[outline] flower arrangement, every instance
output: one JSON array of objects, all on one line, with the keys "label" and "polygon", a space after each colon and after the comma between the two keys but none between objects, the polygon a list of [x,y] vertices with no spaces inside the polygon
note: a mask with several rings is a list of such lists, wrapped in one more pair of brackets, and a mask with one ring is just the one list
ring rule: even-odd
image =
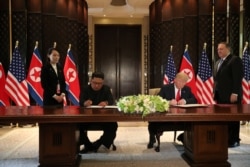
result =
[{"label": "flower arrangement", "polygon": [[118,110],[123,112],[126,113],[142,113],[142,117],[143,117],[151,113],[160,112],[164,112],[168,111],[169,107],[169,102],[161,97],[157,95],[137,95],[139,96],[133,95],[129,95],[131,96],[125,96],[120,98],[117,103],[118,109]]}]

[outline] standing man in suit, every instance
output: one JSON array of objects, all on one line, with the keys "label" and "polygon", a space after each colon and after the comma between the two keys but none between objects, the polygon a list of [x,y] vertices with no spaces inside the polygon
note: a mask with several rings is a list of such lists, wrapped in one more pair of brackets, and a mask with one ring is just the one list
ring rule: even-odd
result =
[{"label": "standing man in suit", "polygon": [[[113,143],[113,142],[116,136],[116,133],[118,125],[117,122],[90,122],[88,123],[81,123],[79,124],[80,136],[80,144],[84,144],[84,149],[79,152],[81,153],[85,153],[93,151],[96,152],[101,145],[104,145],[108,150]],[[83,88],[83,89],[80,93],[80,106],[88,107],[89,106],[94,105],[98,105],[103,107],[107,105],[113,105],[114,103],[114,99],[112,95],[110,87],[104,84],[104,74],[101,72],[94,72],[92,75],[91,79],[90,84]],[[85,132],[85,131],[89,126],[100,127],[104,131],[102,136],[99,139],[92,143],[89,139]]]},{"label": "standing man in suit", "polygon": [[[215,85],[214,83],[214,97],[215,101],[219,104],[240,104],[242,99],[242,80],[244,75],[243,70],[243,66],[241,58],[237,56],[233,56],[230,52],[230,46],[227,42],[222,42],[218,44],[218,46],[217,51],[220,58],[215,65],[214,76]],[[231,147],[236,147],[240,145],[239,130],[240,132],[240,122],[238,121],[230,122],[228,125],[228,146]]]},{"label": "standing man in suit", "polygon": [[42,67],[41,74],[41,84],[43,88],[44,91],[43,96],[43,105],[46,106],[63,106],[66,90],[66,86],[64,74],[62,68],[59,63],[60,55],[56,48],[49,48],[47,56],[48,56],[48,60],[46,64]]},{"label": "standing man in suit", "polygon": [[[169,100],[170,104],[171,105],[175,105],[192,104],[197,103],[197,101],[194,95],[191,91],[191,88],[187,86],[186,85],[187,82],[189,78],[187,74],[183,72],[181,72],[176,75],[176,76],[173,83],[165,85],[162,87],[158,95],[167,100]],[[166,125],[167,127],[168,123],[169,122],[149,122],[148,128],[149,134],[149,142],[147,147],[149,148],[153,148],[153,144],[155,143],[155,136],[157,132],[158,127]],[[182,133],[179,137],[178,135],[178,140],[179,140],[183,142],[183,135]]]}]

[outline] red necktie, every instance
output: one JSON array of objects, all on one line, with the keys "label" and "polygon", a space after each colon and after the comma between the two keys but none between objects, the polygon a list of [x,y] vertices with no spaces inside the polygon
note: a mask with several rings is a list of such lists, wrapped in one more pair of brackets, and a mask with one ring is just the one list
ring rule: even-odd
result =
[{"label": "red necktie", "polygon": [[176,95],[176,101],[179,101],[181,99],[180,90],[179,88]]}]

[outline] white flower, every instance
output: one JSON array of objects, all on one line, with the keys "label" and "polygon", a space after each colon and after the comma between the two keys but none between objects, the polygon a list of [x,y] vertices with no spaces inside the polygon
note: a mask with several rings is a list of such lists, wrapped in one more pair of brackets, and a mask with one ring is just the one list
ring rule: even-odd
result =
[{"label": "white flower", "polygon": [[118,100],[117,104],[119,111],[126,113],[141,113],[143,117],[151,113],[160,112],[167,112],[169,108],[169,102],[161,97],[157,95],[158,96],[152,95],[141,95],[135,96],[137,95],[130,95],[132,96],[127,96],[123,97]]}]

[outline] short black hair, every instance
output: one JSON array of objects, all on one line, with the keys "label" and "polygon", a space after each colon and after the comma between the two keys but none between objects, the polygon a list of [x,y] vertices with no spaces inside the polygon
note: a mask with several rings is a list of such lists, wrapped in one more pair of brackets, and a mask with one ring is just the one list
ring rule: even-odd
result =
[{"label": "short black hair", "polygon": [[60,52],[55,48],[49,48],[47,54],[48,55],[49,55],[53,52],[52,51],[56,50],[54,51]]},{"label": "short black hair", "polygon": [[102,72],[97,72],[97,71],[92,74],[92,79],[95,78],[102,78],[104,81],[104,73]]}]

